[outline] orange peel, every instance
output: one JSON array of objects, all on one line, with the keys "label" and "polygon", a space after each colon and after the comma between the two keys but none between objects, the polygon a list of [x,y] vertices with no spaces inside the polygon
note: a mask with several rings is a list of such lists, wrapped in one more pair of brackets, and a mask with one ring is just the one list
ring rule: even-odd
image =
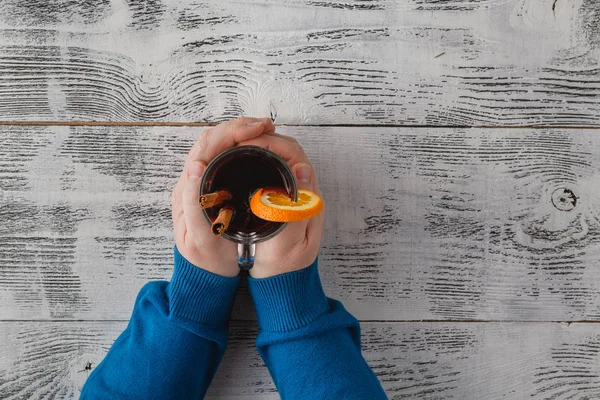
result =
[{"label": "orange peel", "polygon": [[293,202],[285,191],[278,189],[263,188],[257,191],[252,197],[250,203],[250,208],[253,214],[262,219],[273,222],[292,222],[310,219],[316,216],[323,210],[324,204],[321,198],[316,194],[307,190],[298,190],[298,202]]}]

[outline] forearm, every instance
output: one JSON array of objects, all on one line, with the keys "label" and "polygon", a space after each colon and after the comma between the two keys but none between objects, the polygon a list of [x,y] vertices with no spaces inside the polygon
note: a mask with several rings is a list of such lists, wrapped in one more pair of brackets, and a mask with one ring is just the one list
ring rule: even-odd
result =
[{"label": "forearm", "polygon": [[269,369],[283,400],[298,399],[383,399],[387,398],[378,380],[361,355],[360,342],[360,328],[357,320],[349,314],[339,302],[326,298],[321,286],[316,263],[306,269],[266,279],[251,279],[248,285],[254,300],[261,329],[257,342],[258,349]]},{"label": "forearm", "polygon": [[227,323],[239,278],[226,278],[206,272],[190,264],[175,249],[175,269],[171,282],[151,282],[141,290],[136,301],[131,319],[126,329],[116,341],[103,361],[91,374],[82,391],[81,399],[198,399],[204,395],[215,373],[226,347],[227,337]]}]

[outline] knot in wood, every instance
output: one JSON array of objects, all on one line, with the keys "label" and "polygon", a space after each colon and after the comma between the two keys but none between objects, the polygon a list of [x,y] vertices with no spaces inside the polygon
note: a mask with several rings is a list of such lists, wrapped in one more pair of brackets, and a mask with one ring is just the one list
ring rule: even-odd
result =
[{"label": "knot in wood", "polygon": [[575,195],[573,191],[567,188],[557,188],[552,194],[552,203],[557,210],[564,211],[570,211],[576,207],[578,198]]}]

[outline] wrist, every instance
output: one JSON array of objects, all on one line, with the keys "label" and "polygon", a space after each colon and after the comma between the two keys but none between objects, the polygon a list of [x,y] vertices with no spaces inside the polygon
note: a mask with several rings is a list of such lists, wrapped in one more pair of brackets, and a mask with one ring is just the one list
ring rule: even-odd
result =
[{"label": "wrist", "polygon": [[262,330],[280,332],[295,330],[307,325],[329,310],[328,302],[322,287],[317,268],[317,259],[310,266],[303,269],[266,278],[256,278],[250,277],[248,281],[248,287],[253,299],[259,324]]},{"label": "wrist", "polygon": [[174,247],[174,270],[172,278],[167,287],[167,293],[169,301],[170,314],[179,317],[208,325],[226,325],[229,317],[239,282],[241,277],[226,277],[218,275],[197,267],[191,263]]},{"label": "wrist", "polygon": [[191,249],[185,246],[176,245],[176,249],[182,257],[195,267],[220,276],[227,277],[235,277],[239,275],[239,267],[237,263],[237,257],[235,251],[218,252],[214,252],[207,254],[196,249]]},{"label": "wrist", "polygon": [[[251,278],[260,279],[272,277],[301,270],[306,268],[316,262],[318,249],[307,249],[305,248],[288,250],[287,252],[280,251],[272,252],[261,248],[257,250],[257,256],[255,260],[254,267],[249,271]],[[286,256],[281,256],[282,252]],[[271,255],[278,254],[279,256]]]}]

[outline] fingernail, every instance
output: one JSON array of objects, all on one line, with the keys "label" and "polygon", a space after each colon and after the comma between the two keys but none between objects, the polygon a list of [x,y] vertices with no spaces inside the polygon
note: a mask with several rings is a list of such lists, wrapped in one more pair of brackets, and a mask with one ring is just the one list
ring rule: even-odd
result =
[{"label": "fingernail", "polygon": [[296,169],[296,175],[298,180],[303,183],[310,183],[312,171],[310,166],[306,164],[303,164]]},{"label": "fingernail", "polygon": [[247,124],[247,128],[248,127],[252,128],[257,127],[263,123],[260,121],[257,121]]},{"label": "fingernail", "polygon": [[200,163],[196,162],[191,162],[188,167],[188,176],[192,178],[197,178],[201,177],[204,171],[204,167]]}]

